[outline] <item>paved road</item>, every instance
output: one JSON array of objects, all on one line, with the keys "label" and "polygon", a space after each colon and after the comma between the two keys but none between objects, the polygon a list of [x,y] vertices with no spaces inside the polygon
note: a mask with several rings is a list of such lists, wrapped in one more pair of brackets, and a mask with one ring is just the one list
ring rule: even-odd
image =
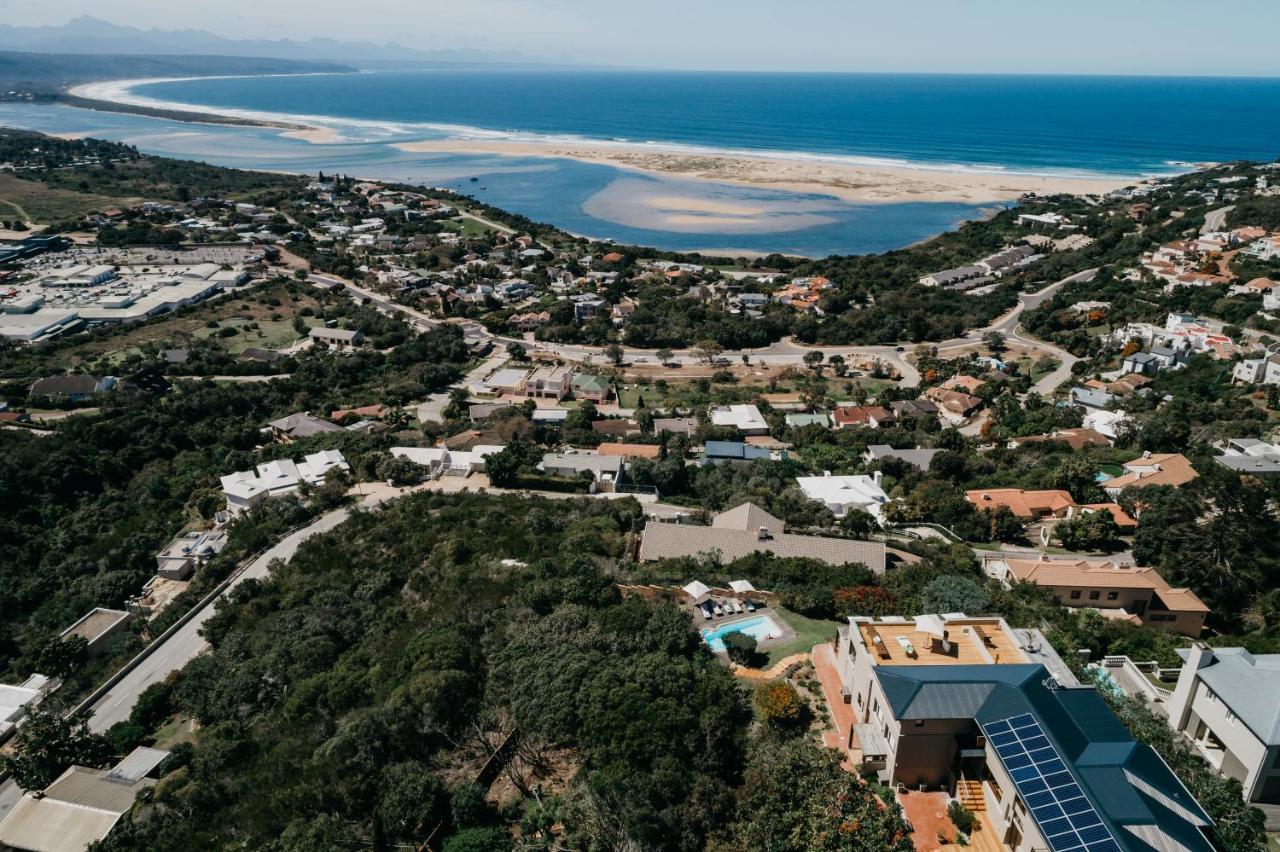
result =
[{"label": "paved road", "polygon": [[[214,603],[210,602],[104,696],[90,708],[89,727],[96,732],[103,732],[116,723],[127,719],[138,697],[149,686],[162,680],[183,667],[207,648],[208,644],[199,634],[200,628],[214,612]],[[247,579],[265,577],[272,559],[288,561],[296,552],[301,543],[311,537],[334,528],[348,517],[350,509],[340,508],[321,516],[310,525],[287,536],[249,565],[228,587],[220,597]]]},{"label": "paved road", "polygon": [[[1034,293],[1020,295],[1018,304],[986,327],[973,330],[961,337],[932,344],[939,352],[980,344],[985,334],[994,331],[1017,343],[1046,351],[1058,358],[1062,366],[1036,384],[1034,389],[1044,395],[1070,377],[1070,369],[1077,359],[1061,349],[1020,334],[1019,324],[1021,313],[1040,306],[1066,284],[1092,279],[1098,269],[1090,269],[1067,277]],[[744,354],[757,363],[774,366],[801,366],[805,355],[816,349],[828,357],[838,354],[847,359],[877,359],[897,371],[903,386],[914,386],[920,383],[920,374],[904,357],[913,344],[870,346],[807,346],[785,338],[764,348],[723,351],[722,357],[738,362]],[[383,311],[398,313],[416,328],[424,331],[445,323],[376,292],[337,277],[312,274],[308,280],[322,286],[343,288],[349,295],[366,299]],[[602,347],[527,341],[483,332],[483,327],[473,323],[499,347],[517,343],[529,349],[569,361],[607,360]],[[623,347],[626,361],[657,363],[656,350]],[[683,365],[699,364],[704,360],[691,349],[673,350],[672,361]],[[420,423],[439,417],[439,400],[431,399],[419,406]]]},{"label": "paved road", "polygon": [[1210,211],[1206,214],[1205,222],[1201,229],[1201,234],[1206,234],[1221,231],[1225,223],[1226,216],[1234,209],[1234,205]]}]

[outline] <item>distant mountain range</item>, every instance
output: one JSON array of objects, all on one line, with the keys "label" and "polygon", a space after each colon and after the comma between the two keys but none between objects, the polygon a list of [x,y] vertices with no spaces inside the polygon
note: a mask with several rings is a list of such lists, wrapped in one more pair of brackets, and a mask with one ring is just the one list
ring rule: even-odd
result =
[{"label": "distant mountain range", "polygon": [[253,57],[179,55],[157,56],[102,54],[65,54],[0,51],[0,99],[12,91],[51,95],[76,84],[105,80],[135,78],[354,72],[356,68],[341,63]]},{"label": "distant mountain range", "polygon": [[0,25],[0,50],[70,54],[194,55],[207,56],[263,57],[307,61],[333,61],[358,64],[364,67],[406,64],[525,64],[537,61],[518,53],[471,50],[422,51],[394,43],[348,42],[325,38],[301,40],[230,39],[203,30],[174,30],[144,29],[116,24],[90,16],[81,16],[60,26],[29,27]]}]

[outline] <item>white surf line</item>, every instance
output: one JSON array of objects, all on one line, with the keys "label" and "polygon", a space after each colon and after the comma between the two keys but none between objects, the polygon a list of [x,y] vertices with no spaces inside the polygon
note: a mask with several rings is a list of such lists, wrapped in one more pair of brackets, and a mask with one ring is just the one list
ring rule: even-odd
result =
[{"label": "white surf line", "polygon": [[641,153],[659,153],[708,157],[758,159],[860,168],[996,176],[1119,181],[1172,177],[1185,172],[1118,174],[1070,168],[1041,170],[997,165],[923,162],[899,158],[784,150],[723,147],[654,140],[638,141],[530,131],[496,130],[452,123],[379,121],[328,115],[272,112],[165,100],[138,94],[133,88],[156,83],[264,77],[334,76],[351,72],[313,72],[294,74],[222,75],[123,79],[82,84],[71,88],[68,93],[81,98],[159,110],[201,113],[270,124],[302,124],[314,129],[334,131],[339,127],[363,130],[374,138],[343,141],[385,141],[390,136],[403,136],[395,142],[412,142],[415,133],[432,134],[432,141],[459,141],[505,142],[564,147],[577,146]]}]

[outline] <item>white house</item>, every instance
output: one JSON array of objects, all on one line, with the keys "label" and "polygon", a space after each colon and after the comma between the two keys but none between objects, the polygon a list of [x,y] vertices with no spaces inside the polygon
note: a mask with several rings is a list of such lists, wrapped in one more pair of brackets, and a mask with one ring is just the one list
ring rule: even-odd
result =
[{"label": "white house", "polygon": [[1185,660],[1168,706],[1169,723],[1173,729],[1186,735],[1197,750],[1221,776],[1240,780],[1248,802],[1280,803],[1280,654],[1254,655],[1242,648],[1213,648],[1198,642],[1192,648],[1178,652]]},{"label": "white house", "polygon": [[504,445],[478,445],[467,451],[450,449],[442,446],[425,448],[413,447],[393,447],[390,452],[396,457],[405,459],[426,468],[430,475],[468,476],[472,473],[483,471],[487,457],[501,451]]},{"label": "white house", "polygon": [[753,405],[735,405],[712,407],[710,414],[712,423],[717,426],[728,426],[737,428],[745,435],[766,435],[769,431],[769,425],[757,407]]},{"label": "white house", "polygon": [[807,497],[824,504],[838,517],[844,517],[849,511],[862,511],[870,514],[878,520],[883,520],[882,508],[890,500],[881,487],[882,474],[878,470],[869,476],[861,475],[835,476],[826,473],[822,476],[797,478],[797,484]]},{"label": "white house", "polygon": [[241,471],[221,477],[222,488],[228,502],[228,511],[233,515],[258,506],[269,498],[294,493],[303,482],[313,485],[321,484],[330,470],[336,469],[347,471],[349,466],[341,452],[336,450],[327,450],[307,455],[301,464],[286,459],[272,461],[257,465],[255,471]]}]

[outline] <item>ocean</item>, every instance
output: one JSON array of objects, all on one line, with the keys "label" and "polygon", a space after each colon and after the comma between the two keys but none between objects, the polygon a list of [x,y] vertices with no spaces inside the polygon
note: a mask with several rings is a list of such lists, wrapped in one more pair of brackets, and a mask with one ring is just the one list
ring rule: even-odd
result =
[{"label": "ocean", "polygon": [[404,152],[393,143],[432,138],[637,144],[692,151],[764,153],[788,159],[995,173],[1134,177],[1177,173],[1199,162],[1275,158],[1280,152],[1280,79],[949,76],[478,70],[433,70],[285,77],[200,79],[139,84],[131,92],[149,99],[324,124],[342,135],[338,144],[312,144],[268,128],[190,124],[149,117],[31,104],[0,104],[0,124],[57,133],[81,133],[135,144],[145,152],[238,167],[315,173],[321,171],[447,187],[579,235],[675,250],[823,255],[880,252],[909,245],[992,211],[992,205],[924,201],[859,203],[814,193],[641,173],[604,164],[531,156]]},{"label": "ocean", "polygon": [[1061,174],[1167,174],[1194,162],[1275,158],[1280,152],[1280,79],[824,74],[436,70],[345,75],[193,80],[142,85],[136,93],[171,101],[280,114],[301,114],[364,122],[364,131],[396,136],[432,128],[453,135],[672,143],[719,151],[769,152],[790,156],[845,157],[868,163]]}]

